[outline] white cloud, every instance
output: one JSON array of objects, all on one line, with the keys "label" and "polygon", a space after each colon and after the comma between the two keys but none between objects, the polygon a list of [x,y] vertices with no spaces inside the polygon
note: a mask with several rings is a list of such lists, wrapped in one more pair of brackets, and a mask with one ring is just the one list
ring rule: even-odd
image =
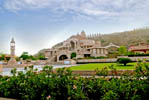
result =
[{"label": "white cloud", "polygon": [[109,12],[97,10],[85,9],[82,11],[86,14],[91,15],[105,15],[109,14]]},{"label": "white cloud", "polygon": [[80,16],[80,14],[87,16],[97,17],[101,16],[106,18],[107,17],[113,17],[111,16],[118,17],[134,16],[138,16],[138,15],[143,13],[144,15],[144,11],[149,8],[148,6],[149,2],[146,0],[5,0],[3,6],[6,9],[15,12],[20,11],[25,9],[30,10],[36,10],[45,8],[49,11],[53,12],[58,14],[58,17],[60,12],[61,13],[60,15],[62,15],[66,13],[73,13],[75,17],[76,16]]},{"label": "white cloud", "polygon": [[39,8],[46,7],[46,3],[48,3],[46,1],[48,0],[6,0],[4,3],[4,7],[9,10],[14,11],[25,9]]}]

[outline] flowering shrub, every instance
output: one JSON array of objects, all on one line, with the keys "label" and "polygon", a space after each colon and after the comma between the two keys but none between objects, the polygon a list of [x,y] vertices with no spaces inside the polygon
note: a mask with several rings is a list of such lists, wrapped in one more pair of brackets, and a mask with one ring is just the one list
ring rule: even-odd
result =
[{"label": "flowering shrub", "polygon": [[[134,76],[122,76],[119,78],[95,78],[95,76],[93,76],[89,78],[85,78],[77,75],[73,75],[71,71],[71,70],[63,68],[55,71],[53,71],[51,66],[45,66],[41,72],[37,72],[37,70],[34,70],[32,66],[24,69],[28,72],[25,73],[21,72],[17,72],[15,68],[10,72],[14,75],[10,77],[6,76],[0,77],[0,97],[5,97],[17,99],[22,100],[101,100],[145,100],[149,95],[149,77],[148,79],[149,67],[144,63],[141,64],[138,64]],[[146,66],[146,70],[145,72],[140,68],[138,68],[142,66]],[[107,73],[107,68],[105,72],[106,73],[101,73],[103,74]]]}]

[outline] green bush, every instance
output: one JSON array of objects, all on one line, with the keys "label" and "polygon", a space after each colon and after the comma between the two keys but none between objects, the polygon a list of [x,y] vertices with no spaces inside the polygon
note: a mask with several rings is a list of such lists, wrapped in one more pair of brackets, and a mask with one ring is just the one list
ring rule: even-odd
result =
[{"label": "green bush", "polygon": [[96,73],[96,75],[100,76],[104,76],[104,77],[108,76],[108,69],[109,68],[105,67],[101,70],[97,70]]},{"label": "green bush", "polygon": [[[149,71],[149,67],[144,63],[140,63],[136,66],[138,67],[135,71],[134,76],[128,77],[122,76],[119,78],[96,78],[95,76],[89,77],[87,78],[72,74],[71,70],[64,68],[53,71],[52,67],[50,66],[45,66],[41,72],[37,72],[37,69],[33,69],[33,66],[27,67],[29,68],[25,67],[26,73],[21,72],[17,72],[15,68],[10,72],[14,75],[10,77],[6,76],[1,76],[0,79],[0,97],[5,97],[17,99],[22,100],[146,100],[147,97],[148,99],[149,89],[149,79],[147,78]],[[144,73],[139,67],[141,66],[145,66],[146,70]],[[106,70],[103,74],[105,76],[107,72],[106,68],[102,70]]]},{"label": "green bush", "polygon": [[118,61],[117,62],[121,64],[125,64],[123,65],[126,66],[128,62],[129,64],[131,61],[131,59],[127,58],[120,58],[116,60]]},{"label": "green bush", "polygon": [[77,55],[74,51],[71,55],[71,59],[76,57]]},{"label": "green bush", "polygon": [[139,53],[132,53],[128,54],[129,57],[133,57],[142,56],[149,56],[149,54]]}]

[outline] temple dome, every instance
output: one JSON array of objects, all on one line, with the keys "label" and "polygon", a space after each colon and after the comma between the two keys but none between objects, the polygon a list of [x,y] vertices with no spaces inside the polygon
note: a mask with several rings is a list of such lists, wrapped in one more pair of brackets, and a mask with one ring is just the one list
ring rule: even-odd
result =
[{"label": "temple dome", "polygon": [[12,38],[11,43],[15,43],[14,38]]},{"label": "temple dome", "polygon": [[86,37],[86,34],[84,30],[81,32],[81,36],[83,37]]}]

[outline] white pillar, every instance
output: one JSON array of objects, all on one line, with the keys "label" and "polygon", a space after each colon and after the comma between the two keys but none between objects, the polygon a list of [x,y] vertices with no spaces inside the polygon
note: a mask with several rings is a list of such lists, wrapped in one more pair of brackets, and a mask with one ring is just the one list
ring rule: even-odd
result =
[{"label": "white pillar", "polygon": [[101,47],[101,54],[103,54],[103,49]]},{"label": "white pillar", "polygon": [[99,54],[99,47],[97,50],[97,54]]},{"label": "white pillar", "polygon": [[105,49],[103,49],[103,54],[105,54]]},{"label": "white pillar", "polygon": [[96,49],[93,49],[93,54],[96,54]]},{"label": "white pillar", "polygon": [[96,49],[96,54],[98,54],[97,47]]}]

